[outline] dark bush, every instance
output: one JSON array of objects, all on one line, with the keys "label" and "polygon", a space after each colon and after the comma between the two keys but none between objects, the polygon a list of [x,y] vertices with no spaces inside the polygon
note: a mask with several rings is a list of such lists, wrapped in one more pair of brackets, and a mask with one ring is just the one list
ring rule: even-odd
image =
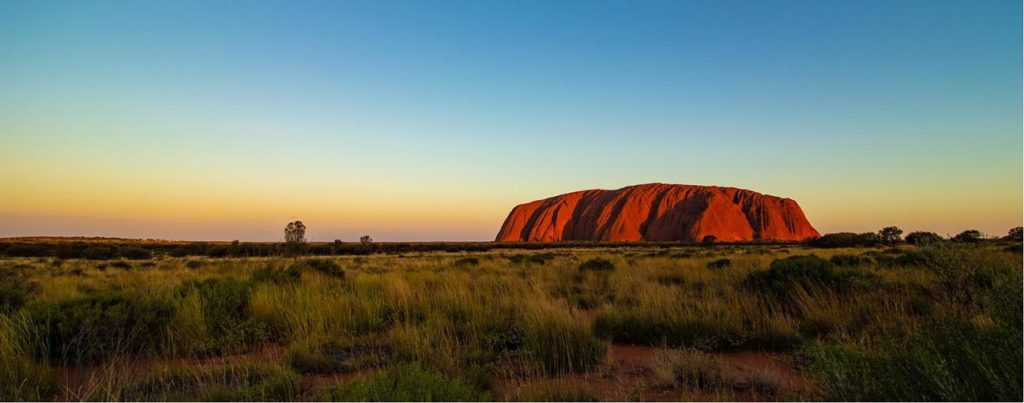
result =
[{"label": "dark bush", "polygon": [[250,318],[250,308],[251,292],[250,283],[230,278],[213,278],[198,282],[189,282],[182,286],[182,293],[197,292],[202,301],[204,319],[218,345],[212,347],[211,353],[224,353],[251,346],[272,339],[276,334],[269,324]]},{"label": "dark bush", "polygon": [[200,261],[188,261],[185,266],[189,269],[195,269],[201,267],[203,263]]},{"label": "dark bush", "polygon": [[923,246],[933,244],[940,243],[945,239],[937,234],[930,232],[916,231],[910,233],[905,237],[905,241],[910,244],[919,246]]},{"label": "dark bush", "polygon": [[12,257],[42,257],[53,256],[54,252],[51,246],[34,244],[15,244],[8,247],[5,251],[5,255]]},{"label": "dark bush", "polygon": [[174,310],[168,301],[122,292],[109,291],[57,302],[42,302],[29,304],[26,309],[35,333],[42,339],[36,346],[36,354],[62,364],[94,363],[121,356],[141,354],[154,346],[162,338]]},{"label": "dark bush", "polygon": [[119,251],[117,247],[109,245],[94,245],[96,246],[91,246],[83,250],[82,254],[82,258],[93,260],[104,260],[113,259],[119,257]]},{"label": "dark bush", "polygon": [[289,266],[289,268],[283,269],[272,264],[268,264],[255,270],[251,277],[251,281],[255,283],[267,283],[284,284],[298,281],[301,277],[301,270],[292,268],[295,266]]},{"label": "dark bush", "polygon": [[731,267],[731,261],[728,259],[718,259],[707,264],[707,269],[722,269],[726,268]]},{"label": "dark bush", "polygon": [[518,254],[507,256],[508,259],[513,263],[527,263],[543,265],[549,261],[554,259],[556,255],[552,253],[535,253],[533,254]]},{"label": "dark bush", "polygon": [[189,256],[189,252],[187,248],[177,247],[179,248],[174,248],[169,250],[166,254],[172,257],[184,257]]},{"label": "dark bush", "polygon": [[818,285],[844,291],[857,284],[869,282],[874,277],[869,274],[855,270],[836,270],[831,262],[814,255],[794,256],[773,261],[768,270],[750,273],[744,281],[744,286],[754,289],[773,293],[777,296],[788,297],[795,286]]},{"label": "dark bush", "polygon": [[865,233],[859,234],[844,232],[842,233],[834,233],[826,234],[820,237],[809,240],[808,244],[818,247],[825,248],[855,247],[860,246],[874,246],[881,243],[881,239],[877,233]]},{"label": "dark bush", "polygon": [[13,312],[19,309],[26,304],[32,295],[37,291],[38,287],[36,283],[32,282],[27,273],[28,266],[0,266],[0,314]]},{"label": "dark bush", "polygon": [[206,250],[206,256],[214,258],[220,258],[230,256],[232,251],[229,247],[225,246],[214,246],[216,247],[211,247]]},{"label": "dark bush", "polygon": [[955,236],[951,239],[955,242],[966,243],[975,243],[979,242],[983,239],[983,235],[980,231],[976,230],[966,230]]},{"label": "dark bush", "polygon": [[329,276],[339,278],[344,278],[345,272],[336,261],[329,259],[304,259],[289,266],[288,270],[293,271],[300,272],[304,270],[310,270]]},{"label": "dark bush", "polygon": [[801,343],[800,335],[794,332],[774,331],[756,332],[724,322],[720,318],[695,316],[687,317],[652,316],[625,311],[612,310],[602,312],[595,318],[593,326],[595,333],[599,336],[620,343],[653,345],[684,346],[707,351],[731,351],[747,349],[782,351],[792,349]]},{"label": "dark bush", "polygon": [[151,259],[153,255],[150,250],[139,247],[128,247],[121,249],[121,256],[127,259],[138,260],[142,260]]},{"label": "dark bush", "polygon": [[602,258],[592,258],[580,264],[579,269],[580,272],[585,272],[589,271],[596,272],[609,272],[615,270],[615,265],[610,261],[606,259]]},{"label": "dark bush", "polygon": [[132,268],[131,264],[125,261],[119,260],[109,263],[110,268],[111,267],[116,268],[123,269],[127,270]]},{"label": "dark bush", "polygon": [[1023,376],[1019,323],[1014,324],[1016,331],[1001,327],[982,327],[965,321],[948,320],[927,323],[904,345],[889,344],[881,353],[855,347],[829,346],[813,346],[806,351],[808,369],[822,387],[826,400],[843,401],[1018,401],[1022,399],[1021,377]]}]

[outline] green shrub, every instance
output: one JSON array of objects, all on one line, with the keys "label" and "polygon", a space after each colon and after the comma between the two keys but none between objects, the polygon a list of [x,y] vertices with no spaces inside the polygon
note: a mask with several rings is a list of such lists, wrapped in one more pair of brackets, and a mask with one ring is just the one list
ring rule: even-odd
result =
[{"label": "green shrub", "polygon": [[728,259],[718,259],[707,264],[707,268],[712,270],[721,269],[727,268],[731,266],[731,261]]},{"label": "green shrub", "polygon": [[0,314],[9,313],[16,311],[26,304],[32,295],[38,290],[38,285],[29,278],[27,271],[30,269],[26,266],[0,266]]},{"label": "green shrub", "polygon": [[53,303],[43,302],[29,304],[26,309],[34,330],[41,338],[34,353],[60,363],[89,363],[106,360],[120,356],[139,354],[154,346],[162,337],[173,311],[169,301],[122,292],[108,291]]},{"label": "green shrub", "polygon": [[609,272],[615,270],[615,265],[610,261],[606,259],[602,258],[592,258],[580,264],[579,269],[580,272],[585,272],[589,271],[594,272]]},{"label": "green shrub", "polygon": [[1019,325],[1017,333],[1003,329],[986,329],[964,321],[946,321],[927,324],[905,345],[890,345],[877,352],[858,347],[828,346],[816,346],[809,348],[805,354],[809,362],[808,368],[825,393],[825,400],[862,401],[1018,401],[1022,399],[1021,379],[1023,375]]},{"label": "green shrub", "polygon": [[210,349],[205,353],[224,353],[250,346],[273,339],[278,333],[270,324],[250,317],[251,288],[248,282],[227,278],[213,278],[198,282],[191,282],[182,286],[183,295],[193,291],[201,298],[203,318],[212,340],[208,345]]},{"label": "green shrub", "polygon": [[601,312],[594,321],[593,326],[596,334],[618,343],[691,347],[708,351],[732,351],[740,349],[759,349],[777,351],[789,350],[799,345],[802,341],[799,334],[794,331],[752,331],[732,322],[725,321],[715,315],[677,317],[665,315],[638,312],[627,309],[619,308]]},{"label": "green shrub", "polygon": [[490,394],[473,388],[459,379],[449,377],[443,374],[428,371],[413,364],[396,367],[374,376],[355,380],[328,390],[321,396],[321,400],[340,401],[483,401],[491,400]]},{"label": "green shrub", "polygon": [[831,262],[814,255],[793,256],[782,259],[777,259],[772,262],[768,270],[753,272],[748,275],[742,284],[749,288],[772,293],[778,296],[787,296],[792,293],[795,287],[812,285],[823,286],[840,291],[845,291],[858,284],[867,284],[873,280],[873,276],[867,273],[855,270],[837,270]]},{"label": "green shrub", "polygon": [[25,323],[25,317],[21,315],[0,315],[0,401],[48,401],[53,399],[59,388],[54,376],[45,366],[33,361],[32,354],[34,339],[30,337],[23,330],[30,324]]}]

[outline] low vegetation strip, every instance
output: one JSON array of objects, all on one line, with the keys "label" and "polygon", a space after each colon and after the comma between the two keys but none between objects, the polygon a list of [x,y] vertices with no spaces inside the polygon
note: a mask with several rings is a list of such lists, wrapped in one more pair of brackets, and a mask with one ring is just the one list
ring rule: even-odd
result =
[{"label": "low vegetation strip", "polygon": [[[820,248],[777,245],[571,248],[372,256],[209,258],[136,253],[137,259],[113,258],[6,257],[0,263],[0,400],[481,400],[574,398],[578,400],[660,399],[997,400],[1021,400],[1021,256],[1019,243],[1007,241],[893,246]],[[715,355],[766,351],[786,358],[813,387],[795,391],[750,371],[738,374]],[[655,361],[632,363],[627,374],[609,352],[624,344],[658,349]],[[526,393],[530,385],[572,385],[571,391]],[[616,379],[631,379],[629,385],[607,386]]]}]

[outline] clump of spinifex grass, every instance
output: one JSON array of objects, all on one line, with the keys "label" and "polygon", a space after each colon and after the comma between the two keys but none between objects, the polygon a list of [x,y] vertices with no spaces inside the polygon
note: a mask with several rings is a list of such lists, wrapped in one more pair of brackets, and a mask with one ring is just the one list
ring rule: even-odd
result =
[{"label": "clump of spinifex grass", "polygon": [[38,341],[31,337],[34,333],[31,328],[31,324],[22,314],[15,314],[11,316],[0,314],[0,400],[7,401],[38,401],[51,399],[58,390],[58,384],[47,366],[33,359],[33,353]]}]

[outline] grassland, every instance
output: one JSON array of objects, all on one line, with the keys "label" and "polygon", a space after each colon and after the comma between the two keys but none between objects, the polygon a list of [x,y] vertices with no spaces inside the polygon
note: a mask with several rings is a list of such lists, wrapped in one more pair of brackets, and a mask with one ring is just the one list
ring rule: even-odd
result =
[{"label": "grassland", "polygon": [[802,399],[867,400],[1022,400],[1022,284],[1020,244],[982,244],[818,249],[799,245],[574,247],[537,250],[491,249],[453,253],[437,251],[321,257],[176,257],[160,252],[123,259],[0,258],[0,400],[779,400]]}]

